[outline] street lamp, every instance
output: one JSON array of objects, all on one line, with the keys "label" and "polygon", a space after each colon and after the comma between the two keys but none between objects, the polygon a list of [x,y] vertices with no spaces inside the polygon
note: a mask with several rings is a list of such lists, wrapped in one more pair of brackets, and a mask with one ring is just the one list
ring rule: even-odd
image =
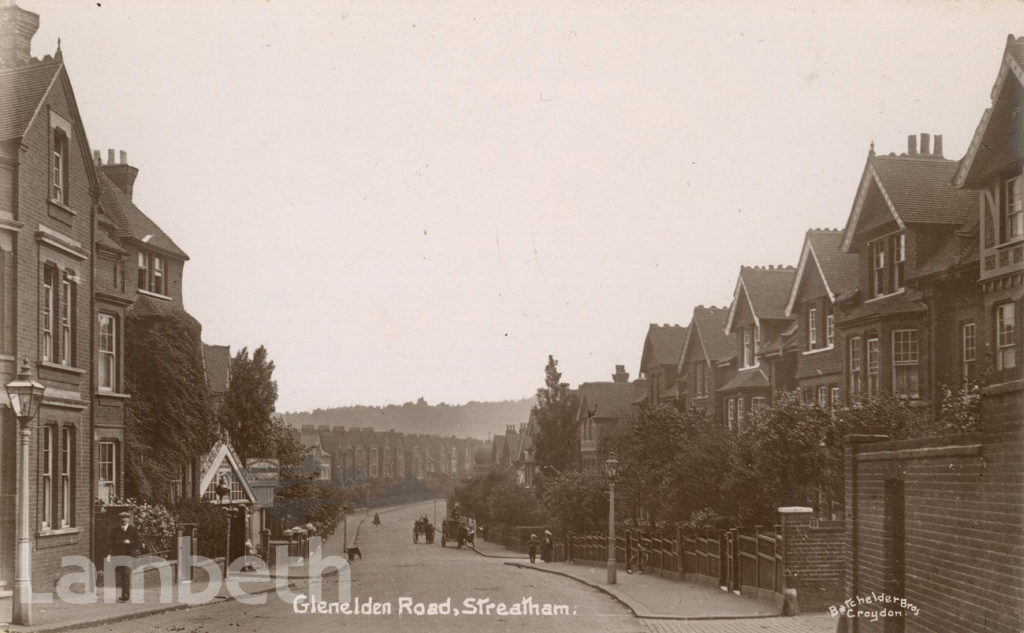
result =
[{"label": "street lamp", "polygon": [[31,546],[29,524],[29,448],[31,432],[30,424],[36,415],[46,387],[32,378],[31,367],[27,358],[23,358],[17,379],[5,385],[13,412],[19,423],[18,513],[17,532],[17,547],[13,603],[13,621],[19,625],[28,626],[32,624],[31,595],[32,591],[31,572]]},{"label": "street lamp", "polygon": [[617,580],[616,575],[617,570],[616,565],[616,547],[614,497],[614,484],[617,473],[618,461],[615,457],[614,450],[610,450],[608,458],[605,463],[605,467],[609,480],[609,503],[608,546],[607,579],[608,584],[616,584]]}]

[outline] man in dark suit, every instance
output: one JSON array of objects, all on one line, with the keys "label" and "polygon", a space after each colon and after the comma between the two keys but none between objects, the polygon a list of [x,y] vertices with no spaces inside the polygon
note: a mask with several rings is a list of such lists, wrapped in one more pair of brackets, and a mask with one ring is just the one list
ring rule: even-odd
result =
[{"label": "man in dark suit", "polygon": [[[131,523],[131,513],[122,511],[119,515],[120,524],[111,531],[109,539],[109,554],[113,556],[136,556],[141,542],[138,530]],[[119,564],[116,568],[116,583],[120,591],[119,602],[126,602],[130,601],[132,567]]]}]

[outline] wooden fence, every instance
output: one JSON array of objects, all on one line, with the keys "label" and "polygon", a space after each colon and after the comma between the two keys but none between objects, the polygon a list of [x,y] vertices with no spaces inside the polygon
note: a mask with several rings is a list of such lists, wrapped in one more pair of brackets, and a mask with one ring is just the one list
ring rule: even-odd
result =
[{"label": "wooden fence", "polygon": [[[702,582],[753,597],[770,598],[783,593],[784,568],[781,530],[777,527],[768,529],[758,526],[711,532],[686,532],[680,529],[666,530],[619,529],[616,533],[615,562],[625,566],[627,571],[637,571],[680,580],[684,579]],[[606,563],[608,559],[608,535],[604,533],[570,534],[565,539],[567,560],[574,562]]]}]

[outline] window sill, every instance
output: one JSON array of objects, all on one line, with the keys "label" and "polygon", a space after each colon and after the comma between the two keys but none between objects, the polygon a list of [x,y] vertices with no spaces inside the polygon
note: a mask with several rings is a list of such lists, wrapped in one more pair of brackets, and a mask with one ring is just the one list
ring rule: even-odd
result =
[{"label": "window sill", "polygon": [[829,346],[818,348],[802,352],[802,355],[810,355],[828,351],[833,351],[835,348],[834,344]]},{"label": "window sill", "polygon": [[997,250],[1004,250],[1019,244],[1024,243],[1024,235],[1016,236],[1002,243],[996,245],[995,248]]},{"label": "window sill", "polygon": [[78,215],[78,213],[64,203],[56,200],[51,197],[48,201],[50,205],[55,206],[64,211],[73,215]]},{"label": "window sill", "polygon": [[876,296],[871,298],[864,301],[865,304],[886,299],[892,297],[906,293],[906,288],[902,288],[894,292]]},{"label": "window sill", "polygon": [[57,529],[44,528],[37,532],[37,537],[46,537],[66,535],[79,533],[80,529],[77,527],[65,527]]},{"label": "window sill", "polygon": [[46,361],[39,361],[38,366],[44,368],[71,373],[82,375],[86,374],[86,370],[68,365]]},{"label": "window sill", "polygon": [[173,301],[172,297],[163,294],[157,293],[142,289],[137,289],[137,293],[147,296],[159,299],[166,301]]},{"label": "window sill", "polygon": [[112,391],[99,390],[94,393],[98,397],[106,397],[118,399],[122,399],[126,400],[131,398],[131,395],[129,394]]}]

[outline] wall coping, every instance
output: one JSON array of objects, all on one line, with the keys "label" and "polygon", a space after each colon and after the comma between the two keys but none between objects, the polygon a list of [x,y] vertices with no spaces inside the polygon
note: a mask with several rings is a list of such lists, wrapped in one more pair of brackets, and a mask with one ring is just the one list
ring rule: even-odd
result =
[{"label": "wall coping", "polygon": [[779,507],[777,511],[781,514],[808,514],[813,513],[813,509],[809,507],[795,506],[789,506],[787,507]]}]

